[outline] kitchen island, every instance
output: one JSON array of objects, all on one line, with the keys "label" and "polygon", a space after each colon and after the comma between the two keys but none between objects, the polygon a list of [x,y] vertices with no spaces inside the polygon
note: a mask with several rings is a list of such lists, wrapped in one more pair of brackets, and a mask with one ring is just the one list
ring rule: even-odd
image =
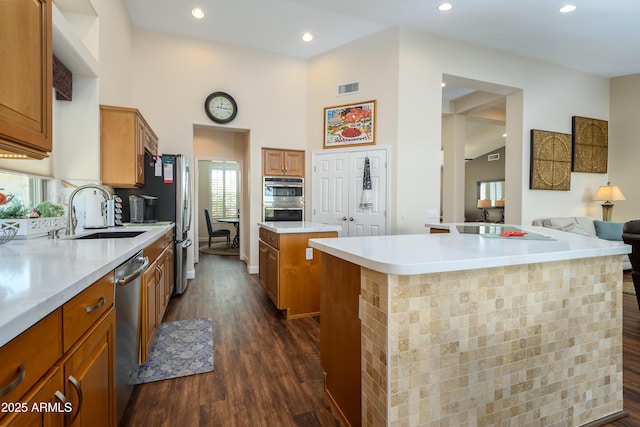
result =
[{"label": "kitchen island", "polygon": [[301,221],[258,222],[260,239],[259,244],[259,281],[276,308],[284,311],[286,319],[314,316],[318,315],[320,311],[320,260],[321,254],[309,247],[308,242],[310,238],[318,238],[337,237],[341,228],[337,226]]},{"label": "kitchen island", "polygon": [[529,238],[500,237],[494,228],[482,235],[471,232],[310,240],[310,246],[322,252],[321,362],[325,373],[325,390],[351,425],[437,426],[446,425],[572,426],[597,425],[624,415],[622,385],[622,256],[631,250],[625,245],[539,227],[516,227],[529,232]]}]

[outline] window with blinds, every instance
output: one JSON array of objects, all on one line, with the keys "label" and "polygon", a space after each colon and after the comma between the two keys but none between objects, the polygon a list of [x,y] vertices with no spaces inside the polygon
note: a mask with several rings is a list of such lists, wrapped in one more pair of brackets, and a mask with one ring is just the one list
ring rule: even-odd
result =
[{"label": "window with blinds", "polygon": [[210,169],[210,184],[211,192],[210,213],[212,218],[234,218],[238,216],[239,168],[237,162],[215,162]]}]

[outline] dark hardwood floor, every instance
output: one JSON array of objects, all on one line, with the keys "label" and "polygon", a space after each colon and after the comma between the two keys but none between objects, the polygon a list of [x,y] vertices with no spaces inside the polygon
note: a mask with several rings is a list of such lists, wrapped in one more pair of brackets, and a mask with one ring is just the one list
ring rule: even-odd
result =
[{"label": "dark hardwood floor", "polygon": [[136,386],[119,426],[178,426],[182,427],[195,426],[343,426],[339,415],[324,394],[319,347],[319,318],[297,319],[286,321],[270,301],[257,281],[257,275],[251,276],[246,273],[246,266],[235,257],[201,254],[199,263],[196,267],[196,279],[192,281],[184,294],[171,300],[164,321],[170,321],[206,317],[213,321],[214,372]]},{"label": "dark hardwood floor", "polygon": [[[324,395],[322,372],[319,359],[319,318],[311,318],[286,321],[275,308],[257,282],[257,277],[246,274],[246,266],[236,258],[202,254],[196,269],[196,278],[189,286],[185,294],[171,299],[164,321],[208,317],[213,320],[214,352],[215,371],[209,373],[136,386],[120,426],[181,426],[298,426],[302,427],[325,426],[343,426],[340,416]],[[623,295],[624,406],[630,415],[606,426],[625,427],[640,427],[640,312],[635,296]]]}]

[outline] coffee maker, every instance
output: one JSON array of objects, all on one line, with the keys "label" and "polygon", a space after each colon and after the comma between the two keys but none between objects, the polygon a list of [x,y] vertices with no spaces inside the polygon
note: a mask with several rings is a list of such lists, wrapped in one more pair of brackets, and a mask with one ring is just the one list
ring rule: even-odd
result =
[{"label": "coffee maker", "polygon": [[130,217],[130,222],[135,223],[152,223],[156,222],[156,217],[155,208],[157,204],[157,197],[144,195],[129,195]]}]

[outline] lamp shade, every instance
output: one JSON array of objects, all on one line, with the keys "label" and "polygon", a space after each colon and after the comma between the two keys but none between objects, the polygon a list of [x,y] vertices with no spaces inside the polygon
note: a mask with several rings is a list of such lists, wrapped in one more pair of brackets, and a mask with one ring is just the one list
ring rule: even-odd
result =
[{"label": "lamp shade", "polygon": [[616,185],[611,186],[608,182],[606,186],[600,186],[599,188],[593,197],[593,201],[605,201],[626,200],[620,189]]},{"label": "lamp shade", "polygon": [[482,199],[478,199],[477,206],[479,208],[489,208],[493,205],[491,205],[491,200]]}]

